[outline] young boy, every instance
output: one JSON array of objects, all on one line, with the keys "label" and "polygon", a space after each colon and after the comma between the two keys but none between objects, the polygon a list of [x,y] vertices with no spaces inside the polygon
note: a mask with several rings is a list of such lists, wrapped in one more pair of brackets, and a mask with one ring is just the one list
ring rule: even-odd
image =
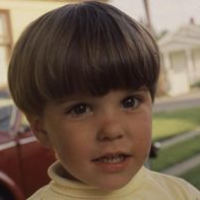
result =
[{"label": "young boy", "polygon": [[176,200],[187,199],[195,200],[200,199],[200,192],[183,180],[154,172],[142,167],[148,157],[151,141],[152,103],[154,99],[160,66],[158,48],[148,31],[138,23],[116,8],[110,5],[93,1],[81,3],[67,5],[47,13],[31,24],[22,35],[15,47],[9,68],[8,76],[10,91],[17,106],[25,113],[35,135],[45,147],[54,149],[58,160],[49,168],[48,173],[52,181],[33,195],[30,200],[76,200],[80,199],[91,200],[97,199],[106,200],[131,200],[135,199],[168,200],[172,199]]}]

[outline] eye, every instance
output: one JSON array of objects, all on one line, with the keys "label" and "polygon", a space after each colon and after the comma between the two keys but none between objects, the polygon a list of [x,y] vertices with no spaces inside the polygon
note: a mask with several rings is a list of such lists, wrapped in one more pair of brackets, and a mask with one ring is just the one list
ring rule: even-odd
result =
[{"label": "eye", "polygon": [[86,104],[85,103],[81,103],[79,104],[73,105],[67,112],[67,114],[72,114],[70,115],[76,116],[83,115],[88,113],[91,112],[91,108]]},{"label": "eye", "polygon": [[135,108],[140,104],[140,100],[137,98],[133,96],[130,96],[126,97],[124,100],[123,98],[122,104],[123,108]]}]

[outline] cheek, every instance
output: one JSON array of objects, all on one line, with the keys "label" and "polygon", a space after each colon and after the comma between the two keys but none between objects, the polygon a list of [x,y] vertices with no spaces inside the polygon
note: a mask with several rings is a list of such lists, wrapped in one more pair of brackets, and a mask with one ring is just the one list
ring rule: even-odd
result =
[{"label": "cheek", "polygon": [[57,157],[63,165],[64,166],[67,168],[68,168],[67,166],[71,163],[72,163],[76,162],[77,158],[77,154],[75,153],[79,150],[78,149],[73,147],[76,146],[73,142],[66,137],[62,137],[61,139],[60,137],[60,140],[56,142],[54,146],[54,150],[56,153]]},{"label": "cheek", "polygon": [[[139,125],[138,130],[141,130],[137,132],[139,133],[138,134],[137,137],[139,138],[139,142],[141,145],[142,146],[147,145],[148,147],[151,143],[152,127],[152,121],[150,115],[149,117],[148,116],[144,117],[143,118],[142,123],[139,124],[138,122],[138,127]],[[142,145],[143,144],[145,145]]]},{"label": "cheek", "polygon": [[62,160],[69,161],[69,157],[71,160],[75,160],[80,159],[79,156],[85,157],[85,154],[87,154],[91,145],[88,145],[86,148],[86,144],[91,144],[93,139],[88,136],[89,131],[86,131],[83,126],[82,128],[78,126],[62,126],[62,128],[54,129],[54,132],[52,132],[53,136],[51,139],[54,141],[52,141],[54,148],[54,149],[57,153],[58,157]]},{"label": "cheek", "polygon": [[140,156],[144,158],[148,156],[149,154],[150,149],[151,145],[151,133],[152,135],[151,131],[152,133],[151,128],[151,124],[147,124],[143,126],[143,130],[140,132],[142,133],[139,137],[138,135],[138,140],[137,144],[138,154],[140,154]]},{"label": "cheek", "polygon": [[137,118],[133,119],[134,120],[130,121],[129,126],[128,124],[130,131],[131,129],[132,133],[135,137],[136,140],[138,138],[139,140],[151,138],[152,128],[152,118],[150,114],[140,114],[142,115],[138,115]]},{"label": "cheek", "polygon": [[132,137],[131,139],[133,142],[135,151],[139,156],[139,153],[142,157],[148,155],[151,144],[152,125],[152,123],[151,116],[150,114],[148,115],[142,115],[135,120],[135,123],[131,123],[130,125],[131,137]]},{"label": "cheek", "polygon": [[51,122],[53,123],[50,123],[46,124],[46,128],[51,144],[55,151],[59,156],[60,158],[60,154],[63,150],[64,153],[69,147],[68,147],[70,144],[70,140],[69,140],[67,132],[68,132],[67,129],[62,126],[62,124]]}]

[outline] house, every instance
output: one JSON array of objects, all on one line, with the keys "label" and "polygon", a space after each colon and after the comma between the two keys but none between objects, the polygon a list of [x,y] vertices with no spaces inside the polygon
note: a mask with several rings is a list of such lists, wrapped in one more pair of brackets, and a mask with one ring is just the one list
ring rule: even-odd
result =
[{"label": "house", "polygon": [[12,49],[19,36],[27,25],[32,21],[44,13],[50,10],[66,4],[66,1],[53,1],[25,0],[0,0],[0,89],[4,88],[6,86],[7,82],[7,70],[9,59],[11,55]]},{"label": "house", "polygon": [[[57,8],[66,4],[70,2],[78,2],[78,0],[23,0],[0,0],[0,90],[5,88],[7,84],[7,70],[9,61],[12,51],[14,45],[17,40],[22,32],[28,24],[43,14],[53,9]],[[101,1],[107,2],[107,0],[103,0]]]},{"label": "house", "polygon": [[173,33],[169,33],[159,40],[158,43],[160,49],[161,55],[161,64],[162,68],[161,72],[161,78],[162,86],[166,92],[168,94],[172,96],[181,94],[186,93],[190,90],[190,86],[200,81],[200,26],[196,25],[192,22],[192,23],[182,27]]}]

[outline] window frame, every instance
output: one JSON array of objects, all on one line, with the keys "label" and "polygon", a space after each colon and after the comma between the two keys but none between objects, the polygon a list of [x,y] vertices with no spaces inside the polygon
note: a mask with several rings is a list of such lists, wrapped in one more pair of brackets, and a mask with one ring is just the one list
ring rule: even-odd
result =
[{"label": "window frame", "polygon": [[7,34],[7,39],[6,37],[5,42],[3,41],[2,43],[0,39],[0,45],[4,45],[8,47],[9,51],[9,53],[11,53],[13,42],[12,35],[11,20],[10,16],[10,12],[9,10],[1,9],[0,10],[0,14],[3,14],[5,17],[5,21],[6,27],[5,34]]}]

